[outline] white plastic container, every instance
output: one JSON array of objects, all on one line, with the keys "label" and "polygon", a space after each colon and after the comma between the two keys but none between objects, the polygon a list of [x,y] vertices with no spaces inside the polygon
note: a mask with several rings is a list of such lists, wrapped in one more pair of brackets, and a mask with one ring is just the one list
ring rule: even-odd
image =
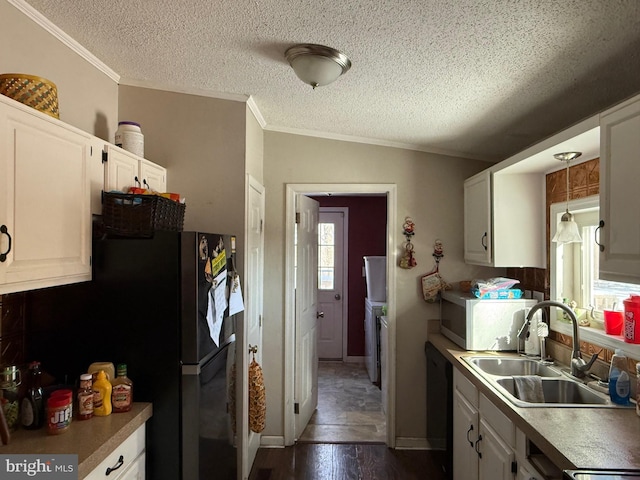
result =
[{"label": "white plastic container", "polygon": [[138,123],[130,121],[122,121],[118,123],[118,128],[115,134],[115,142],[116,146],[120,147],[132,153],[141,157],[144,157],[144,136],[141,131],[141,127]]},{"label": "white plastic container", "polygon": [[367,297],[371,302],[386,302],[386,256],[364,256],[365,276],[366,281]]}]

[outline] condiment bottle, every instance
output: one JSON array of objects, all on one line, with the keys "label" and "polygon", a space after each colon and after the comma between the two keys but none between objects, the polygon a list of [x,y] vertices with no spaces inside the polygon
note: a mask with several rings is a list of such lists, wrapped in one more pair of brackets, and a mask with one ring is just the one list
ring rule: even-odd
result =
[{"label": "condiment bottle", "polygon": [[92,387],[94,394],[94,416],[107,416],[111,414],[112,410],[111,399],[112,387],[111,383],[107,380],[105,372],[101,369],[97,375],[96,379],[93,383]]},{"label": "condiment bottle", "polygon": [[87,373],[80,376],[80,382],[77,395],[78,403],[78,411],[77,418],[80,420],[85,420],[90,419],[93,415],[93,403],[92,374]]},{"label": "condiment bottle", "polygon": [[33,362],[29,365],[28,372],[28,385],[26,393],[21,404],[21,422],[23,427],[27,429],[38,429],[42,427],[44,423],[44,408],[43,393],[41,385],[41,371],[39,362]]},{"label": "condiment bottle", "polygon": [[47,432],[50,434],[59,434],[67,431],[71,422],[71,403],[66,395],[51,395],[47,402]]},{"label": "condiment bottle", "polygon": [[114,366],[112,362],[95,362],[90,364],[88,368],[87,373],[93,374],[94,382],[97,377],[97,373],[101,370],[105,372],[107,380],[112,381],[115,377],[115,371]]},{"label": "condiment bottle", "polygon": [[133,383],[127,376],[127,364],[118,364],[117,369],[117,376],[112,383],[113,388],[112,391],[112,405],[114,413],[119,413],[131,411],[133,400]]}]

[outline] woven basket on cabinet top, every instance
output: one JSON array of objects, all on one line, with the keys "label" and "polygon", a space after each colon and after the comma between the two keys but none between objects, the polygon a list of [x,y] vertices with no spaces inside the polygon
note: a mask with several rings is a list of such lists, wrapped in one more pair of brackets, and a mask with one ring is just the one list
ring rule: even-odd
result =
[{"label": "woven basket on cabinet top", "polygon": [[15,73],[0,74],[0,93],[55,118],[59,118],[58,98],[56,85],[52,82],[46,79],[32,75]]}]

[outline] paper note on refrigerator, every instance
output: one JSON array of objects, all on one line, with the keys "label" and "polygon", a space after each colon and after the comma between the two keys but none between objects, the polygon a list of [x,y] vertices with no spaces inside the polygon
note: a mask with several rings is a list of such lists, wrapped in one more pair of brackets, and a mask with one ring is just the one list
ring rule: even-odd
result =
[{"label": "paper note on refrigerator", "polygon": [[226,294],[226,279],[227,273],[224,269],[214,280],[213,285],[209,291],[209,299],[207,313],[207,324],[208,322],[210,336],[217,347],[219,346],[219,339],[222,326],[224,313],[227,307]]},{"label": "paper note on refrigerator", "polygon": [[234,272],[231,276],[230,294],[229,303],[229,314],[230,316],[240,312],[244,310],[244,306],[240,281],[240,278],[238,274]]}]

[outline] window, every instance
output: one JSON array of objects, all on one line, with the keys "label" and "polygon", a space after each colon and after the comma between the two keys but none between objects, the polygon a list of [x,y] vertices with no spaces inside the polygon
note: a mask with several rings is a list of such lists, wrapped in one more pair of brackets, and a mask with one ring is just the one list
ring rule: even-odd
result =
[{"label": "window", "polygon": [[[603,309],[623,309],[623,302],[631,293],[640,294],[640,285],[630,284],[600,280],[598,273],[599,251],[596,242],[596,231],[599,220],[599,206],[598,197],[590,197],[570,202],[569,209],[579,227],[583,242],[561,245],[551,242],[551,299],[567,302],[575,301],[579,308],[589,311],[593,309],[596,320],[602,318],[601,313]],[[551,236],[553,236],[557,224],[565,210],[566,203],[551,205]]]},{"label": "window", "polygon": [[335,281],[335,223],[319,223],[318,228],[318,245],[319,251],[318,274],[318,289],[323,290],[330,290],[334,289]]}]

